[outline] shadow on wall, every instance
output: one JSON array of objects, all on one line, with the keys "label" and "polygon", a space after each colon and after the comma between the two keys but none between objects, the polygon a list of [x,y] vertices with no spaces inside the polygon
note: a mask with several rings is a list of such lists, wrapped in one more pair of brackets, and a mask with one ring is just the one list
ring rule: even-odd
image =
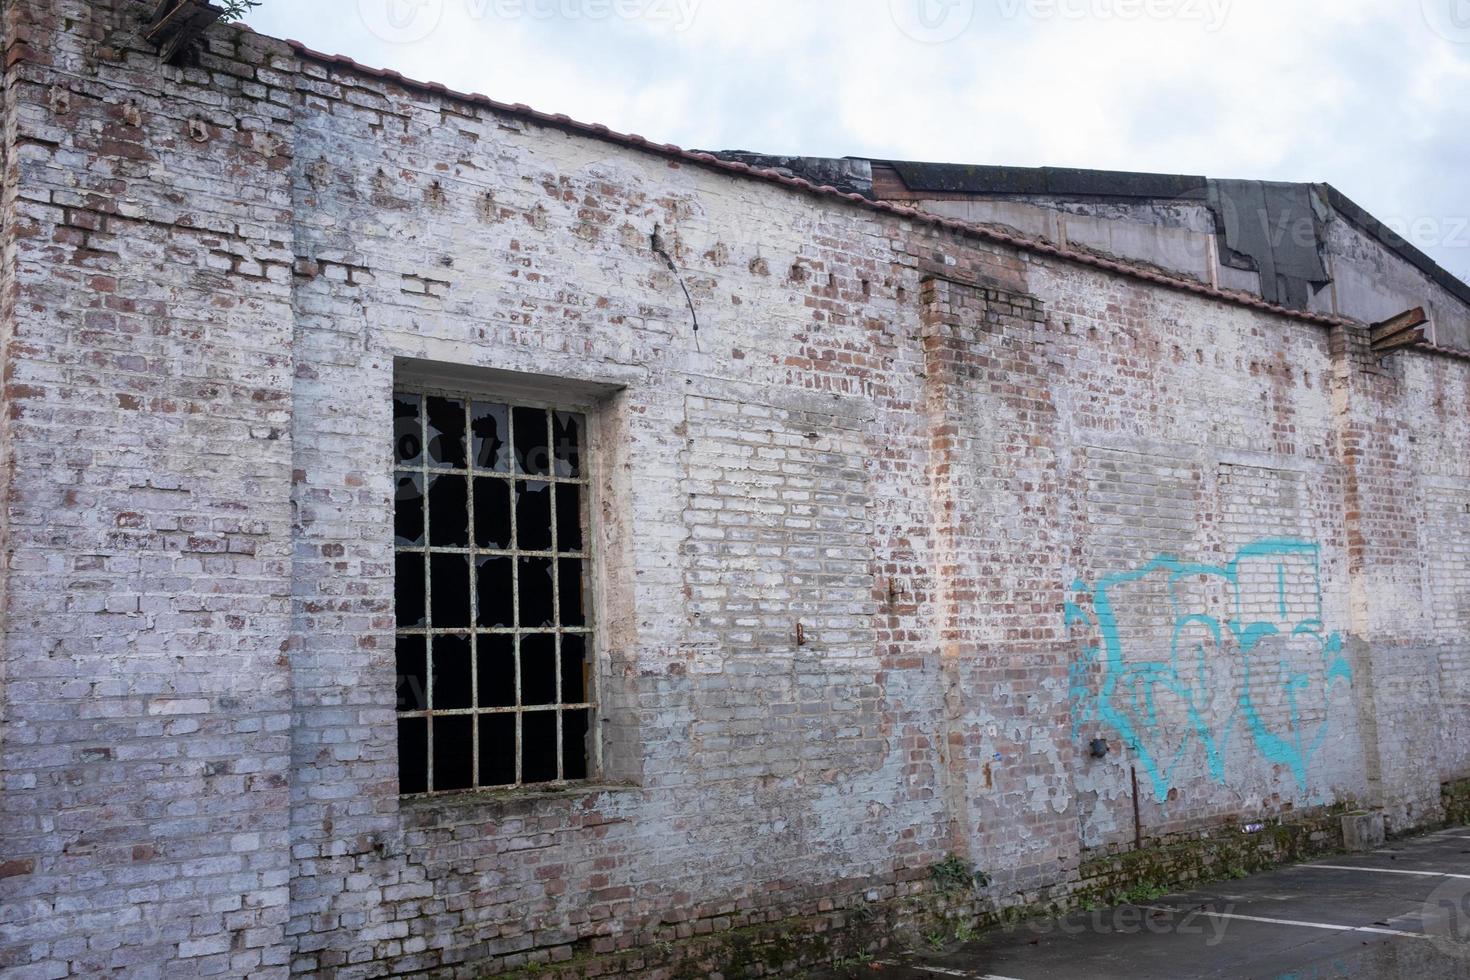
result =
[{"label": "shadow on wall", "polygon": [[1341,636],[1324,628],[1319,545],[1296,539],[1262,539],[1244,547],[1224,566],[1189,563],[1161,554],[1139,570],[1104,576],[1093,588],[1078,580],[1065,607],[1066,627],[1084,646],[1071,669],[1070,697],[1075,737],[1093,723],[1114,729],[1134,753],[1160,801],[1166,801],[1178,768],[1197,742],[1203,750],[1210,779],[1224,784],[1229,741],[1242,727],[1264,760],[1287,767],[1305,790],[1308,766],[1328,734],[1327,697],[1334,680],[1351,681],[1352,671],[1342,652]]}]

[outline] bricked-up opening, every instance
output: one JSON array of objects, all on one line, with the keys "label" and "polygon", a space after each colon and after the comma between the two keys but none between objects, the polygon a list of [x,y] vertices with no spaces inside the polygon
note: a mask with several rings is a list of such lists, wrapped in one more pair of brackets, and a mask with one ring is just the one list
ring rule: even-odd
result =
[{"label": "bricked-up opening", "polygon": [[590,734],[594,700],[588,607],[586,420],[582,414],[547,405],[515,404],[422,389],[397,391],[394,396],[397,667],[400,792],[410,794],[575,781],[591,776]]}]

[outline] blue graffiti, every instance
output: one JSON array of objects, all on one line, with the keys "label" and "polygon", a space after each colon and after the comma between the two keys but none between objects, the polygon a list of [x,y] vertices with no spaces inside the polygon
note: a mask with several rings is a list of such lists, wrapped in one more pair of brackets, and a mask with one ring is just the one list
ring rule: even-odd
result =
[{"label": "blue graffiti", "polygon": [[[1227,565],[1217,566],[1185,562],[1161,555],[1138,570],[1103,577],[1091,590],[1081,581],[1074,584],[1075,599],[1066,603],[1064,617],[1068,630],[1090,635],[1069,673],[1074,735],[1093,723],[1113,728],[1132,749],[1161,801],[1167,798],[1177,768],[1197,743],[1212,780],[1225,782],[1227,749],[1239,721],[1264,759],[1287,768],[1305,790],[1309,763],[1328,736],[1327,716],[1311,721],[1305,700],[1318,684],[1323,697],[1334,680],[1352,680],[1339,634],[1324,629],[1319,546],[1296,539],[1265,539],[1241,548]],[[1143,628],[1124,628],[1120,622],[1129,611],[1132,590],[1146,592],[1153,585],[1167,589],[1167,610],[1162,627],[1144,617]],[[1167,634],[1167,659],[1147,659],[1147,647]],[[1232,645],[1241,661],[1233,673],[1229,659]],[[1291,656],[1305,644],[1314,656]],[[1235,675],[1240,677],[1238,694],[1229,688]]]}]

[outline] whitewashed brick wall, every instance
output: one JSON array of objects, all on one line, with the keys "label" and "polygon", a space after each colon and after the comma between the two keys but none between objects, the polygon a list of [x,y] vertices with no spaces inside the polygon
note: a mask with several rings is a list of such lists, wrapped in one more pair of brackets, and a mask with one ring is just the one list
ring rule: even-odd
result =
[{"label": "whitewashed brick wall", "polygon": [[[1415,352],[1374,363],[1360,334],[1252,310],[607,142],[300,54],[281,43],[220,27],[195,68],[163,69],[136,34],[147,3],[15,0],[6,13],[4,323],[5,634],[0,969],[16,975],[477,975],[542,962],[677,949],[796,915],[857,929],[855,912],[927,890],[932,864],[956,853],[990,874],[998,903],[1065,891],[1086,849],[1133,839],[1129,768],[1140,769],[1142,832],[1155,835],[1348,801],[1387,806],[1399,828],[1434,820],[1439,781],[1466,775],[1467,705],[1461,502],[1470,488],[1470,365]],[[410,361],[415,373],[524,382],[595,398],[595,537],[604,778],[575,791],[400,799],[395,745],[391,389]],[[1237,641],[1205,646],[1186,673],[1220,745],[1217,772],[1182,697],[1159,698],[1160,781],[1099,709],[1101,621],[1082,595],[1157,558],[1221,567],[1259,540],[1313,542],[1316,563],[1241,567],[1248,621],[1276,627],[1256,660],[1308,676],[1311,698],[1257,665],[1247,678]],[[1168,662],[1179,619],[1171,595],[1228,622],[1236,597],[1212,583],[1147,585],[1126,631],[1128,662]],[[1325,734],[1299,768],[1267,753],[1229,704],[1249,683],[1264,733],[1295,723]],[[1321,609],[1314,636],[1340,635],[1350,681],[1289,630]],[[697,338],[681,287],[649,245],[656,228],[679,266],[700,317]],[[1087,757],[1092,737],[1110,741],[1107,759]]]}]

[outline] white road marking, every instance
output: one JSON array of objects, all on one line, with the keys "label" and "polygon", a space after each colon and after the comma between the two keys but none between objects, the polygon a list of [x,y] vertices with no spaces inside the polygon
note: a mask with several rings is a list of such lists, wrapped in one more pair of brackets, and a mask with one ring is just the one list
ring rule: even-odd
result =
[{"label": "white road marking", "polygon": [[1197,914],[1226,919],[1250,921],[1335,931],[1347,931],[1369,933],[1409,938],[1427,939],[1431,938],[1424,934],[1376,927],[1343,925],[1291,920],[1203,910],[1190,911],[1151,906],[1138,906],[1145,909],[1179,915]]},{"label": "white road marking", "polygon": [[1317,864],[1299,865],[1303,868],[1391,874],[1460,879],[1470,879],[1470,874],[1462,874],[1443,872],[1400,869],[1377,868]]},{"label": "white road marking", "polygon": [[[1204,915],[1219,919],[1238,920],[1341,932],[1345,931],[1406,938],[1427,939],[1431,937],[1426,934],[1373,926],[1357,926],[1296,920],[1213,911],[1203,909],[1193,910],[1143,905],[1138,908],[1174,915]],[[1470,874],[1386,868],[1376,868],[1322,864],[1303,864],[1296,867],[1371,873],[1377,873],[1439,878],[1470,879]],[[948,968],[907,963],[905,967],[932,974],[969,980],[1014,980],[1016,979],[992,974],[981,975]],[[901,964],[880,961],[880,965],[897,966]],[[1470,834],[1457,839],[1470,840]]]},{"label": "white road marking", "polygon": [[875,966],[892,967],[903,967],[941,975],[968,978],[973,978],[973,975],[962,971],[939,967],[927,966],[910,963],[901,963],[894,961],[876,961]]},{"label": "white road marking", "polygon": [[914,963],[899,963],[884,961],[879,961],[878,966],[898,966],[938,975],[963,978],[967,980],[1015,980],[1015,978],[1006,977],[990,974],[980,975],[943,967],[921,965]]}]

